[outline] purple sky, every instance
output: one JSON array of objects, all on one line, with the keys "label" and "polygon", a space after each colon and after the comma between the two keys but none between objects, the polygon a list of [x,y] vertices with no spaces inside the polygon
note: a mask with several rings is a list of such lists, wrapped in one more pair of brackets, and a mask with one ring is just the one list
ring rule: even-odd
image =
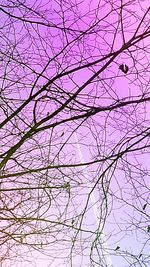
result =
[{"label": "purple sky", "polygon": [[[80,222],[78,215],[82,213],[87,203],[88,204],[82,224],[87,231],[96,231],[98,227],[104,227],[103,234],[99,238],[100,244],[104,238],[108,241],[103,245],[99,245],[99,251],[104,245],[106,257],[114,267],[121,263],[123,267],[130,267],[127,254],[139,255],[148,253],[147,235],[146,230],[149,207],[143,212],[142,206],[149,201],[149,191],[148,172],[149,160],[147,152],[132,151],[115,161],[115,156],[103,162],[101,160],[105,156],[115,155],[121,151],[125,151],[129,147],[138,147],[146,146],[148,141],[143,139],[136,146],[136,142],[141,138],[140,132],[146,130],[149,120],[149,105],[129,105],[109,111],[108,107],[129,101],[138,100],[149,95],[149,53],[149,38],[145,39],[123,51],[116,53],[123,47],[123,43],[128,42],[135,32],[135,41],[139,38],[138,36],[148,29],[149,13],[140,24],[140,20],[148,6],[148,1],[130,1],[134,4],[127,5],[127,1],[81,1],[66,2],[44,1],[26,2],[26,5],[37,10],[37,14],[33,14],[29,8],[28,12],[22,5],[22,14],[18,8],[6,7],[4,1],[1,22],[5,23],[7,35],[2,38],[2,49],[12,60],[11,65],[6,56],[1,65],[2,77],[0,83],[6,94],[6,98],[12,99],[6,113],[1,110],[1,118],[9,116],[30,96],[36,94],[32,101],[14,118],[5,125],[2,131],[2,153],[6,152],[12,146],[20,142],[20,130],[23,137],[28,130],[30,133],[30,125],[34,123],[39,131],[36,135],[25,140],[14,154],[19,164],[12,157],[5,166],[5,175],[30,169],[42,168],[49,165],[75,164],[87,162],[95,162],[85,167],[75,169],[63,168],[49,170],[48,176],[44,169],[38,173],[39,185],[43,185],[47,176],[52,186],[63,186],[69,179],[72,199],[68,198],[68,190],[62,190],[57,196],[57,189],[54,195],[51,208],[48,202],[40,206],[39,215],[54,221],[61,215],[64,221],[70,226],[73,216],[75,225],[79,226]],[[75,237],[75,231],[65,229],[64,232],[60,231],[57,236],[58,241],[47,247],[47,252],[42,256],[37,251],[31,252],[30,257],[31,263],[22,262],[14,263],[17,267],[34,266],[69,267],[70,263],[63,259],[70,249],[70,241]],[[73,251],[76,255],[73,259],[72,266],[89,266],[90,243],[95,237],[91,233],[82,231],[79,235]],[[29,174],[20,176],[20,181],[8,177],[3,184],[4,189],[22,185],[36,186],[35,177]],[[85,113],[91,107],[104,110],[85,120],[81,119],[70,122],[69,117]],[[52,118],[49,117],[77,91],[80,91],[75,101],[73,100],[62,110]],[[72,73],[71,69],[85,65],[105,57],[111,53],[114,55],[97,63],[78,70]],[[129,68],[128,75],[124,74],[119,68],[120,64],[126,64]],[[51,79],[55,79],[51,85],[47,86],[46,90],[40,91],[43,86]],[[12,14],[11,20],[14,24],[9,28],[8,15],[4,10]],[[29,23],[18,19],[23,14],[33,23]],[[56,79],[57,75],[67,71],[71,73]],[[22,228],[26,235],[30,230],[30,226]],[[125,5],[122,13],[119,12],[121,3]],[[28,249],[23,245],[21,249],[26,254]],[[29,205],[26,210],[34,209],[29,200]],[[54,261],[48,256],[49,250],[54,257]],[[59,123],[53,130],[48,126]],[[105,226],[101,219],[107,215]],[[93,248],[95,255],[95,260],[99,260],[97,253]],[[27,236],[26,241],[30,243],[33,239]],[[106,200],[105,194],[109,185],[109,189]],[[40,22],[38,26],[34,23],[36,19]],[[38,13],[45,10],[42,17]],[[50,27],[42,24],[50,22]],[[66,241],[61,245],[61,237]],[[43,127],[47,127],[47,130],[40,131]],[[147,47],[147,51],[143,51],[142,47]],[[121,248],[114,253],[117,246]],[[13,253],[18,253],[15,247]],[[49,239],[53,240],[54,233]],[[38,191],[34,194],[38,198]],[[41,201],[46,199],[45,194]],[[104,207],[108,206],[107,213]],[[69,119],[63,123],[58,122]],[[13,59],[17,58],[17,64]],[[19,201],[19,195],[15,198]],[[22,213],[22,209],[16,212]],[[66,30],[62,31],[64,25]],[[33,241],[37,240],[35,235]],[[9,136],[5,135],[10,131]],[[83,256],[80,251],[84,251]]]}]

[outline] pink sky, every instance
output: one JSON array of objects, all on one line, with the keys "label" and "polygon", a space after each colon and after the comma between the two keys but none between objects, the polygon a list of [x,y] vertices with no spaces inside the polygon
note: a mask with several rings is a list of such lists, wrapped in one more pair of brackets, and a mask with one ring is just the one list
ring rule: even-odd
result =
[{"label": "pink sky", "polygon": [[[63,32],[55,27],[49,28],[41,26],[37,27],[34,23],[26,31],[22,26],[22,22],[14,23],[17,40],[13,40],[13,32],[10,33],[10,38],[14,41],[19,52],[21,51],[24,62],[29,61],[29,67],[22,65],[19,70],[15,67],[7,70],[8,79],[15,77],[14,84],[9,84],[9,88],[14,90],[6,93],[13,98],[27,99],[29,95],[37,93],[41,88],[45,84],[57,74],[62,72],[65,68],[69,71],[76,66],[81,66],[80,61],[85,64],[95,61],[108,54],[121,49],[125,38],[126,43],[131,37],[138,24],[137,17],[143,14],[148,5],[148,1],[138,1],[130,7],[126,6],[124,13],[124,35],[122,35],[119,8],[121,1],[83,1],[79,6],[77,0],[71,10],[67,8],[69,4],[58,5],[55,1],[48,2],[44,1],[35,1],[34,8],[39,4],[46,9],[47,17],[37,19],[42,21],[47,19],[59,27],[66,26],[77,32]],[[35,149],[27,154],[20,153],[16,156],[26,167],[30,161],[30,169],[39,168],[54,161],[55,165],[60,164],[80,163],[83,156],[83,162],[98,161],[104,156],[126,149],[127,145],[132,145],[138,138],[137,133],[146,128],[146,123],[149,118],[149,105],[140,107],[139,111],[134,107],[124,107],[110,112],[104,111],[92,116],[81,125],[77,122],[73,124],[69,122],[57,126],[51,134],[52,146],[49,153],[51,157],[46,156],[49,151],[47,147],[50,137],[50,130],[38,133],[34,139],[30,139],[21,146],[22,152],[27,148],[33,148],[37,141],[42,148],[42,153]],[[34,99],[38,100],[36,106],[32,102],[27,105],[19,115],[19,127],[24,133],[32,121],[38,122],[59,108],[61,100],[63,104],[69,95],[74,93],[85,84],[93,75],[93,80],[80,93],[76,99],[83,113],[83,104],[91,106],[102,108],[124,101],[138,99],[146,89],[149,82],[149,76],[145,69],[145,78],[140,71],[148,65],[149,58],[144,58],[141,51],[137,51],[134,46],[133,58],[130,57],[130,51],[117,55],[103,72],[94,78],[95,73],[106,65],[110,58],[91,66],[57,79],[49,89],[41,93]],[[149,200],[149,192],[145,190],[143,199],[140,184],[145,183],[149,189],[148,172],[141,179],[136,173],[137,165],[146,169],[150,161],[145,153],[141,158],[133,153],[127,153],[127,157],[120,158],[117,164],[117,171],[114,164],[105,174],[104,181],[105,188],[110,184],[110,190],[108,196],[108,216],[103,233],[108,240],[105,245],[109,254],[114,267],[121,263],[123,267],[129,266],[120,255],[122,250],[137,254],[142,250],[142,245],[145,241],[145,233],[135,231],[137,218],[145,228],[146,213],[140,220],[139,216],[146,199]],[[72,170],[60,168],[64,173],[63,180],[60,180],[60,174],[57,170],[53,170],[54,179],[53,184],[57,182],[60,187],[68,181],[68,177],[73,177],[70,182],[73,199],[69,203],[67,223],[71,223],[72,216],[81,213],[85,206],[90,188],[95,187],[89,200],[87,211],[82,225],[88,230],[97,229],[103,210],[103,206],[99,207],[99,203],[102,199],[101,176],[113,159],[103,163],[98,162],[87,167],[81,176],[80,171],[84,170],[80,167],[75,175]],[[31,263],[15,262],[15,267],[36,266],[69,267],[70,263],[58,257],[67,254],[69,249],[63,252],[63,247],[58,241],[57,256],[53,262],[46,256],[42,256],[37,252],[32,252],[30,257]],[[79,243],[75,249],[80,252],[74,258],[72,267],[79,266],[88,266],[90,260],[85,255],[90,253],[89,246],[85,243]],[[67,119],[76,114],[76,103],[73,101],[68,105],[72,110],[65,109],[52,119],[43,122],[42,127],[59,121],[63,118]],[[12,145],[21,140],[19,135],[14,139],[11,134],[4,141],[3,154]],[[19,166],[11,159],[5,170],[13,172],[24,170]],[[45,215],[53,219],[59,212],[56,204]],[[131,213],[136,221],[132,229],[127,230],[126,219],[130,219]],[[129,72],[127,76],[119,70],[119,64],[128,64]],[[58,235],[58,239],[62,236],[68,240],[75,234],[69,230]],[[69,194],[65,190],[58,199],[58,207],[63,204],[60,198]],[[3,136],[9,128],[12,132],[12,125],[9,121],[1,136]],[[22,78],[20,88],[14,86],[20,74]],[[22,103],[12,102],[10,113]],[[81,33],[94,24],[96,25],[85,36]],[[132,175],[126,164],[127,158],[132,165]],[[82,233],[81,238],[87,238],[90,243],[91,235]],[[12,186],[10,177],[5,183],[5,188]],[[144,40],[138,46],[149,45],[149,40]],[[136,191],[134,199],[130,197],[135,185]],[[17,8],[12,13],[16,16],[21,16]],[[121,250],[116,252],[116,257],[113,252],[118,244]],[[57,93],[58,88],[64,95],[64,99],[59,98],[61,94]],[[53,255],[54,245],[48,247],[47,251],[51,250]],[[62,21],[61,15],[64,11],[66,21]],[[144,27],[148,27],[148,18],[143,23]],[[127,136],[132,138],[128,143],[124,142]],[[134,187],[131,179],[127,179],[131,174],[134,180]],[[41,213],[49,205],[47,204],[41,208]],[[83,248],[85,253],[83,257],[79,255]],[[37,72],[43,74],[36,80]],[[36,116],[32,116],[34,107]],[[58,54],[64,46],[63,53]],[[57,58],[50,60],[58,53]],[[76,128],[76,136],[72,133]],[[31,5],[30,0],[25,3]],[[80,39],[75,40],[80,34]],[[137,77],[136,67],[139,72]],[[136,117],[139,122],[134,122]],[[59,152],[59,157],[54,156]],[[143,253],[147,252],[146,246]],[[133,65],[134,59],[137,65]],[[22,76],[25,70],[26,76]],[[31,43],[29,37],[33,38]],[[4,5],[3,9],[8,10]],[[0,70],[3,72],[3,65]],[[122,203],[121,197],[125,200]],[[111,12],[111,8],[116,9]],[[132,14],[128,12],[132,9]],[[133,16],[134,12],[138,16]],[[137,35],[141,33],[139,29]],[[105,142],[110,145],[105,146]],[[31,180],[33,186],[35,182]],[[35,82],[33,90],[31,89]],[[61,145],[66,142],[65,146]]]}]

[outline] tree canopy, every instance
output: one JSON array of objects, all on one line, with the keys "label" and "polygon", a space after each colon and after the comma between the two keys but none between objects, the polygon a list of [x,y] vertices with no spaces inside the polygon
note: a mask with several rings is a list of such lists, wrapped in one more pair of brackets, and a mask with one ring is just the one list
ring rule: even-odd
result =
[{"label": "tree canopy", "polygon": [[150,16],[150,7],[148,1],[130,0],[91,0],[44,0],[33,1],[25,0],[2,0],[0,6],[0,144],[0,263],[2,267],[9,266],[37,266],[36,255],[42,255],[47,261],[47,266],[117,267],[119,262],[123,267],[140,267],[149,266],[150,210],[150,107],[149,103],[150,99],[150,28],[149,24]]}]

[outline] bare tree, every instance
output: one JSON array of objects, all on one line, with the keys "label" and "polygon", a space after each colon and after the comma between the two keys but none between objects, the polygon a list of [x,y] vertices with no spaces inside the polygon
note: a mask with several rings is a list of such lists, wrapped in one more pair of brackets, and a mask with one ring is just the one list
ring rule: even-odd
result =
[{"label": "bare tree", "polygon": [[30,264],[35,266],[36,262],[34,258],[39,252],[49,259],[49,266],[55,266],[59,261],[59,266],[88,266],[115,267],[121,263],[123,267],[132,267],[149,266],[150,261],[148,249],[150,233],[150,209],[149,154],[150,138],[149,102],[150,98],[149,77],[150,66],[149,61],[149,53],[150,49],[149,40],[150,34],[149,19],[150,8],[147,1],[131,0],[89,1],[65,0],[55,1],[3,0],[0,6],[1,23],[0,32],[1,39],[0,46],[0,82],[1,86],[0,99],[0,142],[1,148],[0,161],[0,258],[1,266],[10,266],[10,261],[21,267]]}]

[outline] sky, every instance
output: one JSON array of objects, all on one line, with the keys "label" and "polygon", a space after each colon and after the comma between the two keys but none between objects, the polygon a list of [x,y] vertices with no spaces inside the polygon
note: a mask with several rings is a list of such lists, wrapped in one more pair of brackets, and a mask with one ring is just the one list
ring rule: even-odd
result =
[{"label": "sky", "polygon": [[[139,22],[138,18],[143,14],[148,5],[148,1],[133,1],[132,7],[127,5],[123,12],[123,26],[121,26],[121,15],[119,8],[121,1],[74,1],[70,2],[64,1],[43,1],[32,2],[26,0],[25,4],[38,10],[36,15],[40,22],[51,20],[51,28],[35,24],[35,18],[30,9],[26,13],[26,17],[32,20],[32,24],[17,20],[25,12],[23,7],[21,13],[17,7],[13,10],[10,3],[9,9],[4,5],[7,1],[2,2],[3,8],[13,14],[10,21],[14,21],[13,27],[9,26],[6,13],[2,12],[1,22],[5,24],[7,36],[3,35],[0,49],[13,58],[17,58],[17,64],[21,61],[19,68],[12,59],[12,64],[3,56],[0,72],[4,75],[0,82],[6,93],[12,100],[10,107],[1,116],[9,115],[25,100],[31,95],[38,93],[42,86],[59,73],[65,70],[70,70],[75,66],[81,66],[82,62],[87,63],[98,59],[121,48],[124,42],[130,39]],[[50,176],[54,177],[52,184],[62,186],[71,178],[71,191],[74,199],[69,204],[66,217],[67,223],[71,223],[72,215],[80,214],[89,200],[88,207],[83,222],[84,228],[91,231],[104,226],[101,217],[106,215],[103,206],[108,205],[107,218],[103,233],[99,238],[99,249],[104,246],[109,267],[120,264],[124,267],[128,267],[129,263],[119,254],[126,253],[140,255],[141,251],[146,254],[149,246],[144,246],[145,238],[145,232],[138,232],[138,222],[145,227],[145,217],[138,212],[149,199],[149,183],[147,179],[149,174],[147,170],[149,159],[145,153],[141,158],[137,151],[136,157],[131,153],[116,163],[117,171],[113,165],[103,178],[102,174],[111,163],[111,159],[102,164],[96,163],[85,167],[78,168],[78,172],[60,169],[64,172],[63,181],[59,180],[61,176],[57,170],[50,171]],[[23,144],[20,151],[16,152],[16,158],[20,164],[18,166],[12,159],[5,168],[6,173],[31,168],[38,168],[52,162],[56,164],[81,163],[97,160],[106,155],[110,155],[113,149],[114,154],[132,144],[139,138],[137,133],[146,128],[146,123],[149,119],[148,105],[138,108],[134,107],[130,109],[126,106],[121,111],[115,110],[110,113],[104,111],[83,122],[82,126],[78,123],[71,124],[67,123],[59,125],[53,132],[47,131],[38,133],[36,137]],[[87,106],[93,106],[104,108],[115,103],[137,97],[146,91],[149,79],[146,69],[149,58],[143,56],[141,47],[149,44],[149,40],[144,40],[133,49],[116,56],[104,71],[94,78],[95,73],[107,63],[108,59],[56,80],[47,90],[47,94],[43,92],[37,96],[35,101],[28,104],[13,123],[9,122],[2,133],[2,138],[10,130],[10,134],[5,138],[2,149],[3,153],[11,146],[20,140],[19,131],[26,132],[32,121],[36,123],[53,113],[59,107],[61,98],[58,90],[64,94],[62,102],[93,77],[92,81],[84,87],[77,100],[82,113],[84,104],[86,110]],[[65,230],[57,235],[58,241],[62,236],[66,241],[66,247],[59,241],[54,245],[55,237],[46,237],[52,239],[52,244],[47,247],[47,254],[50,250],[54,259],[46,255],[42,255],[37,251],[30,251],[29,262],[14,260],[14,265],[20,267],[30,266],[61,267],[68,267],[72,265],[65,259],[61,260],[68,253],[69,241],[74,236],[74,232]],[[79,266],[89,266],[89,244],[94,237],[89,232],[80,234],[80,238],[88,242],[79,243],[79,239],[75,248],[76,255],[73,260],[72,267]],[[45,217],[55,220],[55,216],[59,218],[60,207],[65,210],[68,191],[63,190],[58,197],[56,192],[52,200],[53,206],[47,210],[48,202],[40,206],[40,213],[44,213]],[[67,105],[71,108],[61,112],[50,120],[51,124],[64,118],[68,118],[76,114],[77,103]],[[104,179],[105,190],[111,184],[107,201],[99,205],[104,195],[101,185],[101,179]],[[129,75],[125,75],[119,68],[120,64],[125,64],[129,66]],[[14,183],[11,178],[5,181],[4,188],[10,188]],[[47,176],[43,170],[39,175],[40,186]],[[15,249],[15,255],[23,250],[26,257],[28,248],[22,245],[19,251]],[[138,167],[145,170],[145,176],[141,178],[137,172]],[[75,31],[69,33],[60,29],[65,25]],[[28,174],[28,185],[35,185],[34,179]],[[134,217],[135,221],[130,229],[125,220],[129,221]],[[143,28],[148,26],[148,18],[143,21]],[[51,146],[48,151],[47,145],[51,135]],[[126,163],[127,159],[132,166],[132,171]],[[23,175],[20,179],[22,184],[26,182]],[[37,14],[45,9],[42,17]],[[48,125],[49,121],[44,121],[42,126]],[[143,182],[146,184],[144,192],[144,187],[139,187]],[[114,252],[117,246],[120,246],[114,257]],[[37,143],[41,148],[40,152],[36,147]],[[145,77],[141,72],[145,67]],[[27,209],[32,210],[32,202]],[[46,199],[45,195],[41,198],[41,202]],[[81,33],[87,30],[87,36]],[[7,77],[6,81],[2,82],[5,75]],[[127,134],[132,140],[126,139]],[[13,100],[20,98],[21,102]],[[98,260],[97,253],[94,260]],[[23,228],[26,233],[29,229]],[[108,241],[103,244],[104,238]],[[141,33],[140,27],[137,35]],[[124,5],[128,1],[122,1]],[[48,99],[47,103],[42,99]],[[124,198],[124,204],[120,199]],[[149,210],[147,206],[146,210],[147,214]],[[84,255],[80,254],[84,249]],[[132,51],[133,57],[129,56]],[[10,267],[12,262],[7,263]],[[88,200],[89,191],[91,195]],[[107,148],[104,143],[108,143]],[[23,152],[28,149],[28,153]],[[79,221],[75,221],[79,226]],[[134,61],[137,65],[135,68]]]}]

